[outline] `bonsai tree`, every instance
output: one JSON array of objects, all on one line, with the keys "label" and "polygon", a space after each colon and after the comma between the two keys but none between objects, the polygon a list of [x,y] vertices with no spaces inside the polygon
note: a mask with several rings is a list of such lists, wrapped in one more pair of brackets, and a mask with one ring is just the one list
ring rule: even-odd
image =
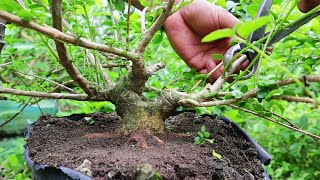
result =
[{"label": "bonsai tree", "polygon": [[[250,113],[320,140],[320,137],[305,131],[285,118],[265,107],[265,104],[271,104],[278,100],[293,102],[311,103],[316,109],[319,101],[318,86],[316,82],[320,82],[320,76],[316,75],[319,68],[319,63],[312,60],[313,64],[309,63],[304,66],[294,66],[300,64],[304,64],[304,60],[319,57],[318,53],[314,50],[300,59],[294,59],[291,54],[289,59],[280,60],[295,51],[276,46],[273,55],[266,51],[267,46],[248,42],[244,39],[257,28],[251,24],[259,23],[259,27],[266,25],[271,29],[269,37],[286,27],[288,23],[294,23],[290,15],[297,3],[292,3],[286,6],[291,11],[278,15],[274,14],[263,21],[251,20],[235,29],[227,29],[212,33],[204,37],[203,41],[208,43],[223,38],[233,38],[236,43],[240,42],[259,53],[259,57],[262,61],[261,69],[252,79],[245,81],[240,80],[250,69],[252,64],[238,74],[240,66],[247,60],[242,51],[235,56],[233,63],[226,67],[221,76],[212,83],[207,83],[208,78],[221,67],[222,63],[207,74],[201,74],[186,67],[173,52],[161,48],[170,46],[162,29],[166,20],[170,15],[190,2],[181,1],[175,4],[174,0],[163,2],[159,0],[150,2],[142,1],[142,12],[137,12],[131,5],[130,0],[127,7],[124,1],[109,1],[106,5],[101,1],[79,1],[63,2],[59,0],[46,1],[38,0],[17,3],[10,0],[1,1],[0,18],[8,23],[6,39],[8,45],[2,53],[0,64],[2,85],[0,91],[2,95],[7,94],[12,95],[6,97],[27,96],[31,97],[29,101],[34,103],[43,98],[56,99],[67,99],[81,101],[89,101],[110,102],[115,105],[117,114],[121,117],[123,123],[118,132],[122,134],[130,134],[147,149],[147,144],[140,138],[146,130],[162,134],[165,130],[164,120],[174,113],[180,107],[190,108],[197,107],[213,107],[225,105]],[[229,10],[243,17],[254,16],[256,11],[245,12],[241,10],[235,11],[236,6],[229,3]],[[213,54],[213,59],[221,59],[223,54]],[[173,63],[178,63],[181,68],[176,70]],[[302,75],[298,78],[295,74]],[[291,91],[294,86],[295,92]],[[319,7],[312,11],[317,11]]]}]

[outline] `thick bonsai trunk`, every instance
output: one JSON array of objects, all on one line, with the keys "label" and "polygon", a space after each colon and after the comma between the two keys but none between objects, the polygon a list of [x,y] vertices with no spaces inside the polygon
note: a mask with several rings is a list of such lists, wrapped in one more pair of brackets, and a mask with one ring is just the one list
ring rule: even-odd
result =
[{"label": "thick bonsai trunk", "polygon": [[173,106],[167,101],[162,98],[152,101],[143,100],[137,93],[130,91],[123,91],[117,98],[115,102],[116,108],[118,115],[122,118],[123,126],[122,131],[127,134],[139,130],[150,130],[159,133],[163,132],[165,128],[164,121],[169,116],[175,111],[176,107]]}]

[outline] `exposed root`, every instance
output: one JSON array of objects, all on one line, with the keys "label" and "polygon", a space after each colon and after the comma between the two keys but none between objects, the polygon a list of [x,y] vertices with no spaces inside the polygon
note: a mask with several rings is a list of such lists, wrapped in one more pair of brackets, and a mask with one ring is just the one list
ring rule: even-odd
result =
[{"label": "exposed root", "polygon": [[163,141],[158,137],[153,134],[150,130],[138,130],[138,131],[131,133],[128,143],[132,142],[136,142],[137,143],[144,149],[148,149],[149,147],[147,141],[147,140],[151,138],[152,139],[156,141],[156,143],[160,144],[164,144],[164,141]]}]

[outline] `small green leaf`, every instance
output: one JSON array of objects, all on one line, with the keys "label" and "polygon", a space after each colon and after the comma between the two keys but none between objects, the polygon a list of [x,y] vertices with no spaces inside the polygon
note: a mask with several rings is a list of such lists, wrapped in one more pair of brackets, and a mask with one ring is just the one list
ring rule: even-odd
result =
[{"label": "small green leaf", "polygon": [[271,20],[270,16],[263,16],[265,17],[261,17],[255,20],[248,21],[243,24],[239,28],[237,32],[238,35],[245,39],[247,39],[251,33],[264,26],[271,21]]},{"label": "small green leaf", "polygon": [[302,115],[299,120],[299,124],[302,129],[307,129],[308,127],[308,117],[306,115]]},{"label": "small green leaf", "polygon": [[244,93],[248,92],[249,89],[247,85],[243,85],[240,90],[243,94]]},{"label": "small green leaf", "polygon": [[153,43],[157,44],[161,42],[163,38],[161,34],[156,34],[153,39]]},{"label": "small green leaf", "polygon": [[231,37],[235,35],[235,31],[233,29],[227,28],[226,29],[222,29],[214,31],[207,35],[202,39],[202,42],[206,43],[213,42],[213,41],[225,38]]},{"label": "small green leaf", "polygon": [[125,4],[124,0],[112,0],[115,7],[118,11],[123,12],[124,12],[125,8]]},{"label": "small green leaf", "polygon": [[251,17],[255,17],[260,7],[258,4],[252,4],[248,6],[246,10],[247,10],[247,11],[250,15]]},{"label": "small green leaf", "polygon": [[209,138],[210,137],[210,133],[209,132],[205,132],[203,133],[205,138]]},{"label": "small green leaf", "polygon": [[201,131],[202,133],[206,132],[206,127],[204,126],[201,127]]},{"label": "small green leaf", "polygon": [[204,138],[204,134],[200,134],[199,136],[201,140],[202,139]]},{"label": "small green leaf", "polygon": [[220,54],[213,54],[212,57],[217,60],[223,60],[224,58],[225,57]]},{"label": "small green leaf", "polygon": [[221,155],[216,152],[215,151],[214,149],[212,152],[212,154],[213,156],[219,159],[223,158],[222,157],[222,155]]},{"label": "small green leaf", "polygon": [[226,0],[217,0],[216,4],[223,7],[224,9],[226,6]]}]

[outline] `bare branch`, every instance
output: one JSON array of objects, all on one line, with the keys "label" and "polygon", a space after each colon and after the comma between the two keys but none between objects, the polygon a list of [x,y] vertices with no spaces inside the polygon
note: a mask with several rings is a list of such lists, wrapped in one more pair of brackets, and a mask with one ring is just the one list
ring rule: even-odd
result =
[{"label": "bare branch", "polygon": [[[182,99],[178,101],[178,104],[182,106],[189,107],[197,107],[195,106],[202,107],[207,107],[223,105],[228,105],[233,104],[252,98],[256,97],[258,92],[258,89],[253,89],[255,90],[250,91],[242,96],[241,98],[235,98],[224,100],[220,100],[214,99],[213,101],[201,102],[197,101],[193,99]],[[272,99],[276,99],[289,101],[306,103],[310,103],[314,105],[314,108],[316,108],[318,104],[316,100],[306,97],[285,96],[280,96],[279,95],[271,97]]]},{"label": "bare branch", "polygon": [[294,124],[284,117],[277,114],[269,110],[267,110],[268,112],[272,114],[272,115],[285,121],[291,126],[296,128],[301,129],[299,127]]},{"label": "bare branch", "polygon": [[130,37],[130,14],[131,16],[130,12],[131,14],[130,10],[131,4],[131,0],[128,0],[128,5],[127,9],[128,7],[127,14],[127,39],[126,37],[127,51],[129,48],[129,44],[128,44]]},{"label": "bare branch", "polygon": [[163,61],[159,63],[153,65],[148,68],[148,72],[150,75],[154,75],[158,70],[165,68],[165,62]]},{"label": "bare branch", "polygon": [[119,64],[113,63],[110,63],[106,64],[102,64],[102,67],[105,68],[111,69],[117,67],[126,67],[126,64]]},{"label": "bare branch", "polygon": [[211,94],[219,92],[219,91],[224,83],[226,82],[230,75],[232,75],[247,59],[246,55],[242,55],[233,63],[231,65],[225,77],[221,76],[216,80],[214,84],[207,84],[205,88],[203,90],[196,94],[194,94],[192,99],[198,100],[197,99],[209,98]]},{"label": "bare branch", "polygon": [[99,59],[95,58],[95,56],[90,52],[88,52],[87,57],[91,62],[94,65],[98,67],[96,67],[99,72],[102,72],[100,73],[107,84],[110,88],[114,86],[114,85],[109,75],[103,68]]},{"label": "bare branch", "polygon": [[[56,40],[55,41],[56,47],[59,58],[59,63],[65,68],[67,72],[74,81],[90,96],[95,96],[96,92],[91,85],[90,81],[89,81],[84,77],[83,77],[78,69],[73,64],[69,57],[68,57],[66,48],[63,42]],[[52,3],[53,26],[53,27],[60,31],[62,31],[62,4],[62,0],[53,0]]]},{"label": "bare branch", "polygon": [[183,99],[178,102],[180,104],[178,105],[189,107],[199,106],[200,107],[207,107],[214,106],[225,105],[234,104],[239,102],[245,100],[255,97],[257,94],[257,90],[255,89],[245,94],[240,98],[236,98],[225,100],[217,100],[206,102],[198,102],[194,100],[190,99]]},{"label": "bare branch", "polygon": [[68,87],[64,86],[64,85],[59,83],[46,78],[41,77],[36,75],[32,75],[18,71],[16,71],[18,74],[28,76],[37,78],[50,82],[59,86],[75,94],[77,94],[74,90]]},{"label": "bare branch", "polygon": [[290,101],[297,102],[308,103],[313,104],[313,108],[317,108],[318,106],[318,102],[315,100],[311,98],[307,97],[303,97],[289,96],[274,96],[271,98],[276,99]]},{"label": "bare branch", "polygon": [[104,99],[92,99],[86,94],[71,94],[53,93],[49,93],[34,91],[30,91],[16,90],[16,89],[0,87],[0,93],[8,94],[25,96],[34,97],[50,98],[55,99],[69,99],[82,101],[93,100],[97,101],[101,101]]},{"label": "bare branch", "polygon": [[72,44],[78,46],[99,51],[111,53],[132,60],[137,59],[139,56],[135,53],[133,53],[120,49],[97,43],[84,38],[78,37],[68,34],[62,32],[54,28],[52,28],[46,25],[42,26],[36,23],[30,21],[26,21],[17,16],[14,15],[10,13],[8,13],[4,11],[0,11],[0,17],[8,22],[10,22],[22,27],[32,29],[36,31],[46,35],[52,38],[53,39]]},{"label": "bare branch", "polygon": [[[307,83],[310,82],[320,82],[320,75],[310,75],[308,76],[304,76],[300,78],[299,77],[299,81]],[[292,84],[297,83],[292,79],[287,79],[285,80],[279,81],[277,84],[281,86]]]},{"label": "bare branch", "polygon": [[144,32],[142,39],[140,42],[136,51],[139,54],[144,52],[146,47],[148,45],[155,34],[163,25],[165,21],[171,14],[172,10],[175,0],[168,0],[167,6],[164,8],[162,13],[161,14],[154,23],[148,30]]},{"label": "bare branch", "polygon": [[6,63],[0,64],[0,67],[2,67],[12,64],[12,62],[10,62]]},{"label": "bare branch", "polygon": [[240,110],[257,116],[272,122],[285,127],[292,130],[302,133],[315,139],[320,140],[320,137],[318,136],[303,130],[298,128],[287,125],[280,122],[276,120],[269,117],[264,116],[256,112],[240,107],[233,105],[229,105],[232,107]]},{"label": "bare branch", "polygon": [[149,9],[147,7],[143,9],[141,13],[141,29],[142,33],[145,33],[146,29],[145,22],[146,24],[145,17],[146,11]]},{"label": "bare branch", "polygon": [[4,122],[5,123],[0,124],[0,128],[4,126],[10,122],[16,117],[27,107],[28,103],[32,98],[30,99],[29,100],[19,111],[20,112],[18,112],[9,119]]},{"label": "bare branch", "polygon": [[[207,74],[206,79],[209,77],[219,69],[223,64],[223,62],[220,63],[213,69]],[[191,89],[191,91],[192,91],[198,87],[204,80],[202,79],[196,83]]]}]

